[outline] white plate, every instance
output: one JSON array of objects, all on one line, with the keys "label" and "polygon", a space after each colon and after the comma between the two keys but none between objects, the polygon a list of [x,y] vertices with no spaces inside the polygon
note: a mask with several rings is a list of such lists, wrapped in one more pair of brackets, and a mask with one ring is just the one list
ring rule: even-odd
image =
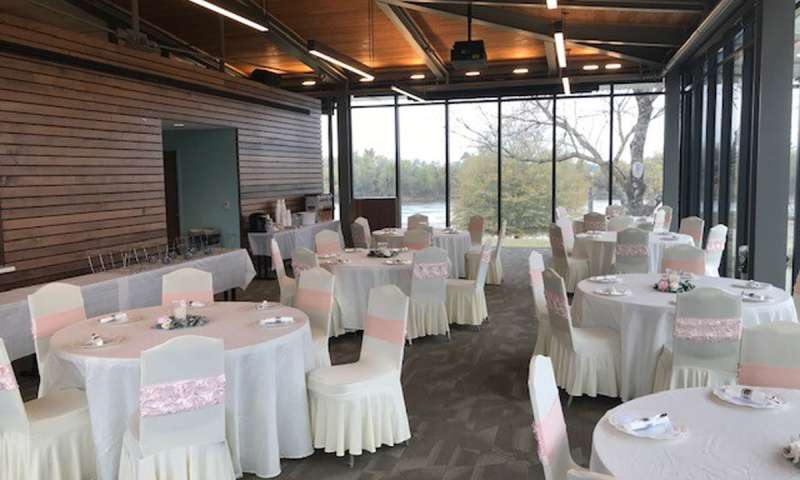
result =
[{"label": "white plate", "polygon": [[616,297],[629,296],[632,292],[628,289],[598,289],[593,292],[600,295],[612,297]]},{"label": "white plate", "polygon": [[656,425],[647,429],[633,430],[627,427],[630,422],[641,418],[653,416],[653,413],[647,414],[643,414],[639,412],[625,412],[613,415],[608,419],[609,423],[619,431],[635,437],[642,438],[660,440],[673,440],[683,438],[688,435],[688,429],[683,426],[675,426],[672,422]]},{"label": "white plate", "polygon": [[744,289],[759,290],[768,288],[771,284],[759,282],[750,283],[749,281],[745,283],[740,283],[730,285],[736,288]]},{"label": "white plate", "polygon": [[88,350],[92,350],[101,349],[118,345],[125,339],[121,336],[112,336],[114,337],[103,338],[104,342],[103,345],[96,345],[90,342],[90,340],[79,341],[72,345],[73,349]]},{"label": "white plate", "polygon": [[[713,394],[718,398],[724,401],[735,405],[758,409],[771,409],[780,408],[788,404],[782,397],[770,393],[761,389],[736,385],[728,385],[714,389]],[[748,388],[754,391],[766,393],[766,398],[762,401],[744,398],[742,390]]]},{"label": "white plate", "polygon": [[278,308],[282,306],[283,305],[278,302],[269,302],[265,301],[260,303],[256,305],[256,310],[259,311],[270,310],[268,309]]},{"label": "white plate", "polygon": [[600,275],[589,278],[589,280],[596,283],[611,284],[621,283],[622,279],[616,276],[612,275]]}]

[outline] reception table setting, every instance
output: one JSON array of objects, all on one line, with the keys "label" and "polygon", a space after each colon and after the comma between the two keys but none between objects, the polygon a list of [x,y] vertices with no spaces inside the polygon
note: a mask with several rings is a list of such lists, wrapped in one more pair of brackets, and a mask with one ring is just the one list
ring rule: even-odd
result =
[{"label": "reception table setting", "polygon": [[[469,232],[451,228],[439,229],[434,227],[432,238],[432,245],[447,251],[451,264],[450,278],[461,278],[466,276],[465,255],[471,248],[471,238]],[[407,229],[397,228],[387,228],[371,232],[376,245],[384,244],[390,248],[402,248],[404,245],[404,236]]]},{"label": "reception table setting", "polygon": [[[575,233],[574,256],[588,259],[590,275],[597,275],[609,274],[614,272],[615,256],[617,244],[617,232],[609,231],[590,231],[576,234]],[[668,232],[650,232],[648,246],[648,260],[649,272],[654,273],[660,270],[664,250],[675,245],[693,245],[693,239],[690,235]]]}]

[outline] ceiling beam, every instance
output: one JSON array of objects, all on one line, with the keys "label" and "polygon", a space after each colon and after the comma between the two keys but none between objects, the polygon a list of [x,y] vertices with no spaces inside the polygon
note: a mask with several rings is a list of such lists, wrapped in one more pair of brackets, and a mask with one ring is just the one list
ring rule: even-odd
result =
[{"label": "ceiling beam", "polygon": [[545,49],[545,53],[549,75],[553,76],[557,75],[559,70],[559,66],[557,60],[557,56],[555,44],[552,42],[545,42],[544,45]]},{"label": "ceiling beam", "polygon": [[449,77],[448,71],[444,62],[439,56],[435,49],[427,38],[424,33],[407,11],[402,8],[395,5],[390,5],[378,0],[377,5],[389,19],[412,47],[424,60],[426,65],[436,78],[440,81],[447,82]]},{"label": "ceiling beam", "polygon": [[[685,12],[703,14],[707,9],[707,2],[700,0],[669,0],[665,1],[647,0],[559,0],[559,7],[571,10],[612,10],[617,11],[624,10],[631,11],[664,13],[668,12],[681,13]],[[546,0],[416,0],[412,3],[427,4],[466,4],[470,3],[475,6],[518,7],[546,8]]]}]

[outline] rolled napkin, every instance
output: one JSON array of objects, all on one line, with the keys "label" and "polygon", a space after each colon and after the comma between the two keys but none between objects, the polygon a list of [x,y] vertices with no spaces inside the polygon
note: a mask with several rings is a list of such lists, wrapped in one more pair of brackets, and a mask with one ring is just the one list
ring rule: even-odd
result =
[{"label": "rolled napkin", "polygon": [[268,317],[263,319],[259,321],[259,324],[263,326],[265,325],[286,324],[293,323],[294,320],[293,317],[287,316],[279,316],[275,317]]},{"label": "rolled napkin", "polygon": [[99,323],[102,324],[121,322],[125,322],[129,319],[127,313],[119,312],[120,313],[115,313],[108,316],[103,317],[99,319]]},{"label": "rolled napkin", "polygon": [[646,417],[636,420],[631,421],[627,425],[630,430],[635,431],[643,430],[651,428],[655,426],[669,423],[670,421],[669,417],[667,413],[663,413],[650,417]]}]

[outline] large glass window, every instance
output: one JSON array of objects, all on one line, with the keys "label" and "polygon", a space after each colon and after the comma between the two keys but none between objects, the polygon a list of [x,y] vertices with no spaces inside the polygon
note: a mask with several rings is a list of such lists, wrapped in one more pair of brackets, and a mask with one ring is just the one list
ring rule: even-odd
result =
[{"label": "large glass window", "polygon": [[372,108],[352,108],[353,180],[353,194],[355,198],[371,198],[396,197],[395,152],[395,111],[393,106]]},{"label": "large glass window", "polygon": [[446,187],[445,106],[442,104],[404,105],[399,108],[400,173],[401,195],[401,217],[404,227],[409,216],[415,214],[423,214],[428,216],[430,225],[443,228],[446,224]]},{"label": "large glass window", "polygon": [[[795,283],[797,275],[800,270],[800,258],[798,258],[798,244],[797,231],[796,214],[798,207],[798,188],[797,190],[799,157],[800,131],[800,42],[796,41],[795,47],[793,79],[791,136],[789,192],[788,206],[787,260],[787,280],[786,285],[791,289]],[[795,38],[800,40],[800,9],[797,9],[795,17]]]}]

